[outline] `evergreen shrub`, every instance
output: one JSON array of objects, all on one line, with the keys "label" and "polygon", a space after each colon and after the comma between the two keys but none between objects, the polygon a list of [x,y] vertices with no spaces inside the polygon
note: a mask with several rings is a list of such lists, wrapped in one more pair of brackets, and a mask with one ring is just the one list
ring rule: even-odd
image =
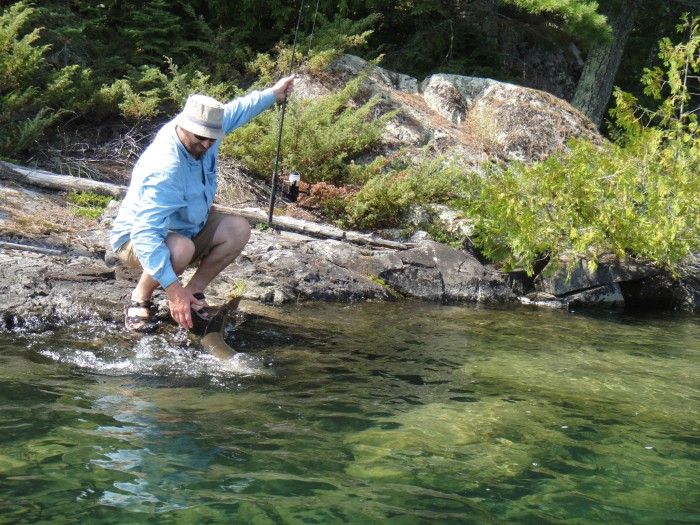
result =
[{"label": "evergreen shrub", "polygon": [[679,28],[689,36],[687,42],[675,46],[668,39],[662,40],[660,56],[665,67],[646,71],[643,80],[647,91],[660,101],[657,109],[639,108],[636,98],[618,89],[615,93],[616,107],[611,113],[617,125],[616,142],[599,146],[583,140],[570,142],[568,151],[553,156],[541,163],[486,166],[486,175],[471,174],[463,183],[465,196],[461,206],[475,219],[476,243],[489,258],[503,262],[506,269],[521,267],[532,272],[536,261],[543,257],[568,260],[571,266],[584,255],[593,269],[601,252],[612,252],[622,257],[639,257],[671,270],[685,257],[700,251],[700,147],[697,139],[698,75],[700,71],[700,39],[699,20],[686,17]]},{"label": "evergreen shrub", "polygon": [[41,29],[37,28],[27,32],[27,28],[35,11],[25,2],[18,2],[4,10],[0,16],[0,119],[0,155],[13,158],[33,148],[35,143],[64,115],[73,111],[82,105],[90,105],[90,97],[86,95],[86,86],[90,83],[89,72],[78,72],[74,66],[57,70],[47,62],[46,55],[51,46],[39,44]]},{"label": "evergreen shrub", "polygon": [[395,116],[394,111],[378,116],[376,109],[379,99],[372,99],[358,107],[354,105],[353,99],[359,92],[370,71],[368,71],[347,83],[342,89],[313,101],[291,99],[284,110],[281,105],[260,115],[254,120],[225,139],[221,149],[222,153],[237,159],[259,177],[266,178],[272,174],[276,156],[281,118],[281,111],[286,111],[280,151],[284,152],[278,168],[281,173],[300,172],[306,182],[313,183],[323,181],[335,184],[342,184],[350,178],[348,165],[352,160],[369,153],[381,137],[386,121]]},{"label": "evergreen shrub", "polygon": [[337,225],[350,229],[365,230],[394,227],[406,228],[407,215],[413,206],[420,206],[430,211],[432,205],[446,203],[457,197],[456,190],[459,181],[463,174],[461,169],[444,158],[429,159],[427,155],[415,160],[406,159],[401,153],[391,158],[377,157],[373,163],[365,165],[351,165],[351,170],[354,189],[350,191],[324,183],[312,186],[311,203],[319,206],[329,218],[333,219]]},{"label": "evergreen shrub", "polygon": [[153,119],[162,115],[170,115],[181,110],[188,96],[194,93],[206,94],[224,102],[231,99],[235,91],[234,85],[224,82],[213,83],[210,77],[196,70],[192,72],[182,72],[169,57],[164,57],[168,67],[166,72],[155,66],[143,66],[132,72],[129,77],[117,80],[110,85],[103,87],[100,93],[103,98],[118,106],[122,116],[131,121],[137,121]]}]

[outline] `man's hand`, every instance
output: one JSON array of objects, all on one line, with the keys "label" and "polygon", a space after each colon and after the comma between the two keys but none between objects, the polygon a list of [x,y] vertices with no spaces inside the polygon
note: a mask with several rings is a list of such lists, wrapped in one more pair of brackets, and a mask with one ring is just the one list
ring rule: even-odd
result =
[{"label": "man's hand", "polygon": [[205,306],[205,303],[197,299],[177,281],[166,288],[166,292],[169,302],[170,312],[171,316],[177,323],[180,327],[190,330],[193,326],[191,311],[191,305],[194,304],[198,306]]},{"label": "man's hand", "polygon": [[272,90],[275,94],[277,101],[282,101],[289,97],[292,94],[294,82],[296,78],[296,74],[292,74],[291,76],[285,77],[279,80],[272,88]]}]

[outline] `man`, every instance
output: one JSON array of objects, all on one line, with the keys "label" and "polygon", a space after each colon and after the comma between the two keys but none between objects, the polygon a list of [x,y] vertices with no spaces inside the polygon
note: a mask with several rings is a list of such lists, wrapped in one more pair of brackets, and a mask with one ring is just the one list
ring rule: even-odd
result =
[{"label": "man", "polygon": [[[144,270],[124,309],[125,326],[133,332],[150,332],[156,325],[156,310],[151,299],[156,288],[162,285],[167,295],[171,317],[183,328],[192,329],[194,320],[208,321],[212,315],[203,293],[210,282],[240,254],[250,237],[250,226],[244,218],[209,212],[217,188],[216,171],[217,153],[221,141],[227,134],[246,123],[277,101],[282,101],[291,94],[295,78],[294,74],[277,82],[273,87],[254,92],[225,104],[203,95],[193,95],[189,97],[182,112],[174,119],[163,126],[134,166],[130,187],[117,215],[110,238],[112,249],[126,266]],[[184,287],[177,278],[186,268],[199,262],[196,272]]]}]

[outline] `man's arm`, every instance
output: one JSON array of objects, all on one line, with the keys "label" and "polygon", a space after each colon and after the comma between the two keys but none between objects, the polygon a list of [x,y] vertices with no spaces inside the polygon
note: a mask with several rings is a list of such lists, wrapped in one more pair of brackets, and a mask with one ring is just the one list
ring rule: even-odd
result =
[{"label": "man's arm", "polygon": [[248,122],[277,101],[282,101],[292,93],[294,81],[297,75],[291,75],[280,80],[273,86],[261,91],[254,91],[244,96],[225,104],[224,122],[223,127],[227,134]]}]

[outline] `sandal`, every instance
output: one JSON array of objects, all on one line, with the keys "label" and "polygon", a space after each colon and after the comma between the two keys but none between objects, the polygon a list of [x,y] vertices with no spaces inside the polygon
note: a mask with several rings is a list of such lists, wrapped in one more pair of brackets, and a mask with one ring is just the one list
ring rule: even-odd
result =
[{"label": "sandal", "polygon": [[[212,308],[208,306],[205,306],[199,309],[191,308],[191,312],[193,323],[196,327],[206,327],[213,317],[214,317]],[[201,301],[205,301],[205,294],[199,292],[192,295],[196,298]]]},{"label": "sandal", "polygon": [[[139,333],[148,333],[154,330],[157,326],[158,322],[156,317],[157,311],[157,307],[151,300],[141,301],[130,299],[124,304],[124,316],[126,329],[132,332]],[[130,316],[128,313],[130,308],[143,308],[147,310],[147,316]]]}]

